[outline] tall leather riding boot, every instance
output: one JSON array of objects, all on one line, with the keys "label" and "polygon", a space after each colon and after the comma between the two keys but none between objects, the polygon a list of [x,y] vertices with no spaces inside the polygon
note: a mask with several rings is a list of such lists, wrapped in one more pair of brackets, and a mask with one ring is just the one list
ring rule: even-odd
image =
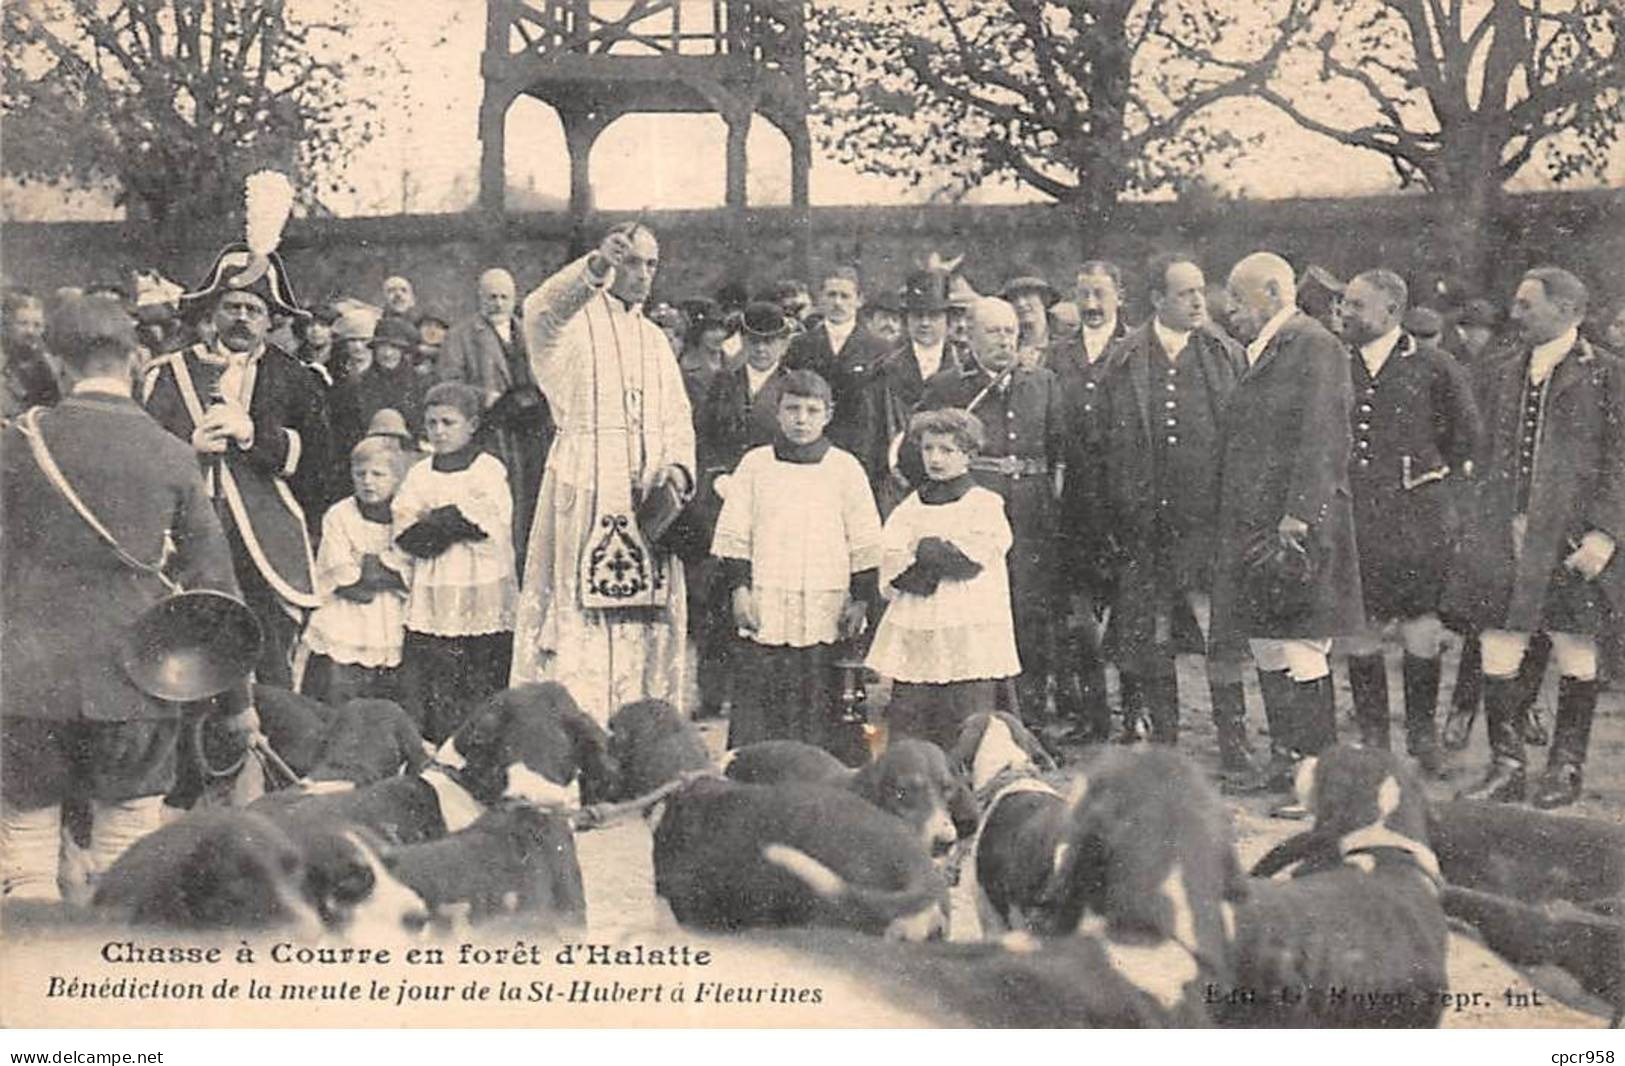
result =
[{"label": "tall leather riding boot", "polygon": [[1292,791],[1298,746],[1295,709],[1293,705],[1294,683],[1286,672],[1258,670],[1258,676],[1271,742],[1270,760],[1251,777],[1228,783],[1226,790],[1239,794]]},{"label": "tall leather riding boot", "polygon": [[1452,707],[1443,726],[1441,741],[1444,748],[1451,751],[1458,751],[1466,748],[1482,701],[1483,685],[1481,641],[1475,630],[1464,635],[1452,697]]},{"label": "tall leather riding boot", "polygon": [[1480,639],[1477,631],[1464,635],[1452,700],[1453,714],[1466,712],[1469,718],[1475,717],[1482,700],[1482,659]]},{"label": "tall leather riding boot", "polygon": [[1436,715],[1440,682],[1440,659],[1424,658],[1407,654],[1403,660],[1405,732],[1407,752],[1416,758],[1425,773],[1437,776],[1443,768],[1443,759],[1436,730]]},{"label": "tall leather riding boot", "polygon": [[1350,655],[1347,659],[1347,668],[1361,744],[1366,747],[1388,749],[1390,745],[1389,708],[1389,697],[1385,658],[1380,652],[1372,655]]},{"label": "tall leather riding boot", "polygon": [[1171,657],[1157,659],[1142,681],[1151,725],[1151,738],[1153,742],[1170,745],[1178,743],[1180,710],[1179,706],[1176,661]]},{"label": "tall leather riding boot", "polygon": [[1333,681],[1329,674],[1315,680],[1306,682],[1293,682],[1293,704],[1298,716],[1297,748],[1300,755],[1318,755],[1338,742]]},{"label": "tall leather riding boot", "polygon": [[1118,737],[1118,743],[1131,744],[1151,739],[1152,727],[1148,712],[1149,687],[1146,676],[1126,670],[1120,670],[1120,691],[1122,722],[1122,729]]},{"label": "tall leather riding boot", "polygon": [[1546,768],[1531,802],[1536,807],[1546,809],[1573,804],[1579,797],[1582,784],[1582,769],[1588,748],[1592,722],[1598,697],[1599,683],[1596,679],[1584,680],[1564,677],[1560,680],[1556,722]]},{"label": "tall leather riding boot", "polygon": [[1484,677],[1484,708],[1493,760],[1486,775],[1476,786],[1459,792],[1457,798],[1495,802],[1522,802],[1526,789],[1524,741],[1519,726],[1517,705],[1520,691],[1518,678]]},{"label": "tall leather riding boot", "polygon": [[1230,777],[1254,776],[1258,769],[1252,759],[1246,733],[1246,710],[1244,688],[1240,682],[1214,682],[1210,680],[1209,688],[1213,719],[1217,734],[1221,772]]},{"label": "tall leather riding boot", "polygon": [[1538,699],[1551,653],[1551,640],[1544,632],[1532,635],[1520,665],[1518,677],[1521,686],[1518,710],[1519,727],[1527,745],[1545,746],[1549,740],[1542,709],[1539,704]]}]

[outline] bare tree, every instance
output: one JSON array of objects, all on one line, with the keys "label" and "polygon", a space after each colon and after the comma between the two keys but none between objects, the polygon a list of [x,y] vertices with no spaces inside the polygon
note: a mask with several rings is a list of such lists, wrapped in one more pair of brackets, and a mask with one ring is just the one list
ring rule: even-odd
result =
[{"label": "bare tree", "polygon": [[[990,178],[1010,178],[1046,194],[1071,210],[1082,233],[1106,224],[1122,191],[1175,185],[1212,159],[1243,148],[1243,140],[1208,116],[1209,105],[1255,87],[1257,68],[1195,60],[1187,56],[1213,53],[1247,23],[1246,7],[1212,0],[917,0],[875,2],[861,8],[843,2],[815,9],[809,32],[819,140],[836,157],[867,172],[902,177],[951,196]],[[1276,47],[1287,48],[1310,0],[1293,0],[1277,22]]]},{"label": "bare tree", "polygon": [[343,163],[373,133],[372,106],[343,92],[345,79],[372,67],[345,45],[342,3],[327,22],[297,20],[285,10],[284,0],[14,0],[4,5],[0,73],[7,127],[4,172],[20,181],[74,186],[112,184],[131,215],[178,234],[201,222],[213,227],[238,208],[245,173],[269,164],[288,172],[307,208],[320,211],[322,195],[343,189]]},{"label": "bare tree", "polygon": [[1186,61],[1256,78],[1256,95],[1302,127],[1343,144],[1379,153],[1389,160],[1402,184],[1434,192],[1448,241],[1444,265],[1479,283],[1486,277],[1496,215],[1507,181],[1534,161],[1558,184],[1584,174],[1603,176],[1625,120],[1624,7],[1616,0],[1309,0],[1296,22],[1279,26],[1248,54],[1228,53],[1169,31],[1158,33]]}]

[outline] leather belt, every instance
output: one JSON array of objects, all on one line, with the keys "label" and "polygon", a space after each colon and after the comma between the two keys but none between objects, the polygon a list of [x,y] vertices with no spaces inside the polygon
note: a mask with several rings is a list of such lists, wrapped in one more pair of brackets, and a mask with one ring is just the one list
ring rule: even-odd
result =
[{"label": "leather belt", "polygon": [[1025,458],[1017,456],[976,456],[969,461],[969,469],[974,471],[999,474],[1007,477],[1037,476],[1047,474],[1050,468],[1047,460],[1040,458]]}]

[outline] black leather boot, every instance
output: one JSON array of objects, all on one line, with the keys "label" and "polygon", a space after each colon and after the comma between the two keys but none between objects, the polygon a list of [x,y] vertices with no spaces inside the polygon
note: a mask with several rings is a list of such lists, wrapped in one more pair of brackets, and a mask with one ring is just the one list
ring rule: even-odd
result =
[{"label": "black leather boot", "polygon": [[1485,677],[1484,682],[1484,705],[1492,755],[1492,763],[1483,780],[1473,787],[1459,792],[1456,798],[1494,802],[1522,802],[1526,793],[1525,749],[1517,717],[1517,702],[1520,690],[1518,678],[1499,678]]},{"label": "black leather boot", "polygon": [[1526,745],[1547,746],[1549,739],[1543,711],[1539,704],[1538,699],[1551,653],[1551,639],[1543,632],[1532,635],[1519,668],[1520,695],[1518,707],[1520,728]]},{"label": "black leather boot", "polygon": [[1216,728],[1220,759],[1220,771],[1228,778],[1244,778],[1257,775],[1258,768],[1252,758],[1246,734],[1246,712],[1244,688],[1240,682],[1219,683],[1210,680],[1209,686],[1213,720]]},{"label": "black leather boot", "polygon": [[1227,782],[1223,790],[1232,794],[1249,794],[1291,792],[1294,785],[1294,774],[1298,758],[1295,725],[1295,709],[1292,705],[1294,683],[1285,672],[1259,670],[1258,675],[1271,742],[1270,756],[1267,763],[1250,776]]},{"label": "black leather boot", "polygon": [[1440,659],[1424,658],[1406,654],[1403,660],[1406,748],[1427,775],[1437,777],[1442,773],[1444,761],[1436,730],[1436,713],[1440,683]]},{"label": "black leather boot", "polygon": [[1390,746],[1389,697],[1385,658],[1381,653],[1372,655],[1348,656],[1346,662],[1361,746],[1387,750]]},{"label": "black leather boot", "polygon": [[1598,696],[1599,684],[1596,679],[1582,680],[1565,677],[1560,680],[1556,724],[1546,767],[1530,803],[1538,808],[1549,809],[1572,804],[1579,798],[1582,784],[1582,769],[1589,744],[1590,731]]},{"label": "black leather boot", "polygon": [[[1337,743],[1336,716],[1333,679],[1329,674],[1313,681],[1295,682],[1288,678],[1295,721],[1293,729],[1296,737],[1295,747],[1300,757],[1317,756]],[[1274,818],[1301,820],[1312,817],[1312,813],[1300,797],[1294,796],[1272,808],[1269,813]]]},{"label": "black leather boot", "polygon": [[1446,719],[1441,736],[1442,747],[1450,751],[1459,751],[1466,747],[1481,703],[1483,682],[1481,648],[1478,634],[1474,632],[1464,636],[1452,697],[1452,707]]},{"label": "black leather boot", "polygon": [[1298,716],[1298,739],[1295,746],[1301,755],[1316,755],[1337,744],[1337,729],[1333,678],[1329,675],[1307,682],[1294,682],[1294,703]]},{"label": "black leather boot", "polygon": [[1152,728],[1147,711],[1147,701],[1148,697],[1146,679],[1140,674],[1123,671],[1120,675],[1122,729],[1117,738],[1119,744],[1132,744],[1150,740]]},{"label": "black leather boot", "polygon": [[1143,679],[1144,693],[1151,726],[1151,740],[1156,743],[1171,745],[1177,744],[1179,736],[1180,716],[1176,662],[1172,657],[1159,660]]}]

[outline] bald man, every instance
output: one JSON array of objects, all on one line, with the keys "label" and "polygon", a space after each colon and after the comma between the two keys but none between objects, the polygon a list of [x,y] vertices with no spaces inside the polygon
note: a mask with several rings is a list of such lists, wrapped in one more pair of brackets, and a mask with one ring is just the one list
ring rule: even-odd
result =
[{"label": "bald man", "polygon": [[1295,271],[1282,257],[1256,252],[1237,263],[1229,275],[1228,297],[1231,334],[1245,345],[1245,365],[1221,413],[1221,484],[1209,654],[1232,657],[1249,641],[1259,673],[1271,738],[1271,761],[1258,775],[1238,784],[1242,791],[1290,791],[1295,763],[1336,743],[1336,722],[1328,657],[1333,637],[1360,632],[1365,624],[1349,475],[1352,391],[1346,350],[1326,328],[1296,307]]},{"label": "bald man", "polygon": [[[1002,299],[983,297],[969,309],[970,362],[963,366],[944,367],[926,383],[918,410],[971,407],[986,429],[987,447],[969,465],[978,482],[1003,496],[1015,541],[1008,557],[1017,647],[1023,671],[1016,685],[1021,714],[1029,723],[1038,724],[1047,718],[1047,680],[1050,667],[1049,626],[1052,617],[1060,617],[1064,592],[1055,563],[1059,493],[1065,454],[1066,434],[1061,390],[1056,377],[1047,369],[1017,365],[1019,326],[1014,308]],[[922,477],[917,454],[905,458],[905,471],[917,485]]]},{"label": "bald man", "polygon": [[437,380],[465,382],[481,390],[485,407],[480,433],[487,449],[505,464],[514,503],[512,532],[518,565],[523,564],[540,482],[553,432],[549,409],[532,373],[520,322],[516,314],[516,291],[513,278],[505,269],[491,268],[481,274],[477,286],[478,313],[454,326],[447,334],[436,365]]}]

